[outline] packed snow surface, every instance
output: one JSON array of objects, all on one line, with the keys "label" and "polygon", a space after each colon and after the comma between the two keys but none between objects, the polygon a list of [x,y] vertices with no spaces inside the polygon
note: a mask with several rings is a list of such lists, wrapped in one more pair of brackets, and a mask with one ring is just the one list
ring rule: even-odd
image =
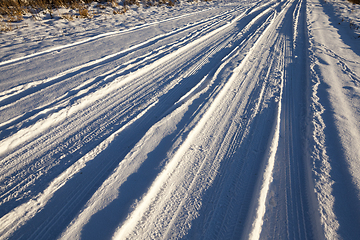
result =
[{"label": "packed snow surface", "polygon": [[63,19],[27,19],[14,30],[0,35],[0,239],[292,239],[360,239],[360,69],[359,6],[340,0],[235,0],[192,3],[180,2],[174,7],[132,7],[125,15],[101,16],[69,22]]}]

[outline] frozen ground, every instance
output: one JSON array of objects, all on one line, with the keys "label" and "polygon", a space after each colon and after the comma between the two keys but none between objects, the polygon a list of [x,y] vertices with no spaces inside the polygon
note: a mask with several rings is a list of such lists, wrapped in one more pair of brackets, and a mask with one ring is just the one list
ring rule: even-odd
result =
[{"label": "frozen ground", "polygon": [[26,17],[16,30],[0,34],[0,239],[245,239],[357,239],[360,235],[360,85],[359,7],[344,1],[300,0],[235,0],[194,3],[181,2],[175,7],[132,8],[126,15],[101,15],[90,19],[79,19],[69,22],[61,18],[32,20]]}]

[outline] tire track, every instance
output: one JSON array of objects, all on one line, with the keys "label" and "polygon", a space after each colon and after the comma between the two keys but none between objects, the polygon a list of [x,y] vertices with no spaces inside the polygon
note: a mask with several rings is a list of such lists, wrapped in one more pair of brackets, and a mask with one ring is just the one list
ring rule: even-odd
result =
[{"label": "tire track", "polygon": [[[175,86],[174,84],[178,85],[179,84],[178,80],[175,80],[180,76],[182,76],[190,73],[189,72],[193,72],[192,74],[197,77],[199,76],[200,69],[202,70],[204,67],[201,68],[194,66],[192,67],[188,67],[188,70],[183,73],[179,73],[174,75],[172,79],[173,79],[172,84],[169,85],[167,81],[164,81],[164,87],[159,93],[163,92],[164,97],[156,96],[156,94],[154,95],[155,97],[147,102],[142,109],[147,109],[148,106],[153,106],[150,104],[156,104],[151,109],[150,113],[158,112],[160,116],[164,111],[165,113],[165,109],[170,107],[172,102],[173,103],[174,103],[180,98],[182,90],[178,93],[176,95],[180,96],[178,97],[174,97],[168,92],[174,93],[174,91],[169,91]],[[95,178],[98,183],[97,184],[101,183],[102,179],[110,172],[113,167],[113,166],[117,164],[117,161],[120,161],[120,159],[116,158],[114,160],[109,163],[108,167],[105,166],[103,171],[98,178]],[[198,42],[204,41],[202,40],[206,39],[211,39],[209,38],[217,35],[214,33],[219,33],[224,30],[225,30],[230,26],[236,26],[237,23],[238,22],[234,21],[230,23],[225,27],[217,29],[217,31],[213,32],[212,31],[210,35],[203,35],[207,37],[199,39]],[[145,116],[149,117],[147,116],[151,113],[143,115],[139,120],[135,117],[136,121],[139,121],[146,126],[150,126],[154,124],[154,121],[158,121],[156,119],[152,118],[147,121],[144,122]],[[143,88],[144,86],[140,84],[145,81],[146,77],[142,77],[143,71],[141,75],[140,72],[138,76],[139,78],[139,83],[135,88],[132,84],[130,88],[135,92],[139,91],[136,89]],[[96,183],[94,187],[94,182],[90,182],[89,184],[85,185],[91,188],[85,188],[80,185],[77,185],[73,191],[77,192],[80,191],[75,189],[77,188],[83,188],[85,192],[88,192],[87,195],[89,194],[88,190],[89,191],[93,191],[96,185]],[[40,211],[45,207],[47,202],[51,197],[51,195],[47,195],[44,199],[48,199],[46,201],[39,205],[34,205],[38,209],[32,212],[37,214],[38,215],[42,215],[37,212]],[[81,168],[80,169],[76,169],[78,170],[72,173],[76,175],[67,175],[65,173],[66,178],[65,176],[59,178],[66,179],[68,179],[62,184],[65,184],[73,178],[72,176],[76,176],[77,180],[79,177],[79,172]],[[76,118],[74,117],[80,117],[78,121],[83,121],[84,118],[79,116],[82,116],[78,114],[86,114],[86,111],[80,111],[77,113],[75,113],[70,117],[74,119],[74,127],[76,127],[78,123],[77,124],[75,120]],[[42,227],[39,228],[40,233],[38,234],[47,232],[49,231],[45,229],[51,229],[56,225],[54,221],[50,220],[49,223],[51,225],[44,226],[44,232],[41,231]],[[175,56],[177,57],[178,53],[175,53],[170,56],[168,56],[161,58],[162,63],[168,62],[165,60],[172,59],[176,59]],[[155,85],[151,86],[151,84],[147,89],[142,92],[138,92],[140,94],[146,95],[146,93],[149,93],[154,90]],[[208,52],[204,52],[207,54],[202,55],[202,59],[206,60],[210,56],[216,54],[216,52],[212,51]],[[13,230],[17,230],[20,226],[26,222],[26,219],[22,219],[23,222],[18,222],[17,224],[13,225],[12,224]],[[55,135],[57,132],[56,128],[52,128],[50,132],[46,132],[45,140],[48,139],[57,139],[55,138],[50,138],[48,134],[52,131]],[[231,53],[232,49],[230,48],[225,48],[226,50],[225,51],[221,51],[221,54],[217,54],[217,58],[221,58],[225,53],[230,51]],[[155,69],[161,73],[160,70],[161,63],[158,62],[157,65],[153,65],[152,67],[149,67],[149,69]],[[165,104],[160,104],[159,106],[159,102],[153,100],[159,99],[161,103],[162,102],[167,102],[166,98],[172,99],[169,103]],[[117,93],[116,91],[111,94],[113,95],[108,96],[106,101],[110,101]],[[255,12],[255,13],[251,15],[243,21],[245,25],[248,20],[250,20],[252,16],[256,15],[258,12]],[[197,45],[197,42],[193,42],[190,46],[186,45],[187,49],[191,48],[193,46]],[[242,37],[243,36],[239,36],[237,40],[236,37],[235,38],[234,43],[240,42]],[[13,223],[14,223],[16,218],[12,218],[16,215],[13,215],[13,217],[10,217],[6,216],[6,220],[7,219],[12,219]],[[199,66],[206,64],[206,61],[199,61]],[[59,188],[61,189],[64,185],[56,185],[59,186],[54,188],[57,190]],[[69,206],[71,208],[67,211],[71,211],[71,209],[76,209],[80,206],[78,205],[73,208]],[[126,121],[121,126],[125,126],[127,122],[131,121],[131,117],[130,119]],[[208,64],[206,69],[211,69],[211,63],[210,65]],[[260,21],[265,21],[266,24],[266,21],[267,17],[265,17]],[[29,219],[33,218],[37,218],[30,214]],[[47,153],[51,153],[52,149],[51,145],[48,151],[51,151]],[[101,102],[97,102],[98,106],[102,106]],[[145,129],[139,129],[139,131],[143,131],[147,128],[145,126]],[[270,16],[268,12],[267,11],[265,16]],[[238,35],[234,33],[232,38],[233,38]],[[89,120],[93,119],[90,114],[89,116]],[[130,146],[136,142],[135,140],[134,142],[129,144]],[[41,146],[42,144],[38,142],[38,146]],[[180,88],[180,89],[184,89],[185,85]],[[223,46],[228,46],[224,42]],[[202,72],[200,74],[204,74],[207,72]],[[242,33],[246,35],[246,31]],[[209,44],[212,40],[208,40]],[[137,76],[133,76],[134,80]],[[54,144],[56,145],[57,143],[55,140]],[[86,194],[81,194],[80,196],[86,195]],[[72,201],[71,197],[68,201]],[[60,214],[64,216],[64,212]],[[241,17],[239,17],[238,20],[241,20]],[[174,73],[169,73],[170,76]],[[25,144],[24,150],[26,149],[26,145]],[[46,188],[51,191],[51,188]],[[187,52],[183,50],[184,54]],[[137,97],[134,97],[134,99],[137,99],[138,95]],[[18,236],[17,234],[12,237]],[[258,9],[260,13],[261,9]],[[216,50],[220,50],[222,48],[220,48]],[[116,102],[112,104],[116,105]],[[126,103],[124,106],[128,106]],[[107,105],[110,107],[111,109],[111,105]],[[105,130],[108,127],[104,127]],[[39,164],[40,167],[43,164]],[[93,107],[97,108],[95,105]],[[135,107],[140,105],[135,105]],[[81,166],[87,166],[85,165],[87,164],[83,165]],[[222,39],[226,39],[225,37]],[[133,115],[137,116],[137,114]],[[57,201],[51,200],[55,202]],[[63,208],[61,209],[65,209],[67,208]],[[19,233],[21,232],[23,231],[19,231]],[[179,88],[178,90],[175,91],[179,91]],[[66,159],[67,157],[63,158]],[[22,205],[18,206],[21,207]],[[131,92],[128,93],[131,94]],[[11,231],[8,232],[11,233]],[[217,34],[220,35],[222,34]],[[181,49],[183,48],[178,48]],[[169,94],[164,94],[167,93]],[[82,115],[85,116],[87,115]],[[101,142],[101,137],[100,140]],[[47,152],[46,150],[45,153]],[[124,154],[126,153],[125,151]],[[19,217],[21,216],[20,214]]]},{"label": "tire track", "polygon": [[[107,76],[117,73],[117,75],[123,75],[132,71],[136,71],[136,65],[141,66],[141,59],[145,59],[151,62],[149,56],[158,60],[168,52],[173,51],[190,42],[195,38],[205,34],[211,30],[214,26],[231,18],[233,13],[240,9],[234,9],[233,11],[216,16],[210,18],[162,35],[160,35],[141,43],[121,51],[67,70],[47,79],[37,81],[14,87],[13,89],[7,90],[0,94],[0,108],[4,115],[4,110],[8,109],[19,103],[20,100],[24,101],[36,94],[54,85],[72,80],[81,77],[85,77],[100,67],[104,68],[107,64],[117,62],[128,57],[128,55],[134,55],[134,52],[154,48],[151,52],[139,57],[131,59],[126,62],[119,62],[122,64],[100,75]],[[60,104],[67,99],[71,99],[77,96],[77,93],[82,92],[94,85],[98,87],[108,82],[101,83],[104,77],[98,77],[84,81],[81,85],[67,91],[64,95],[44,106],[40,106],[36,109],[31,111],[27,111],[24,115],[1,124],[1,130],[11,125],[19,124],[19,117],[22,122],[24,117],[29,118],[38,113],[44,111],[49,108]],[[184,35],[189,31],[189,35],[178,41],[168,43],[164,46],[159,44],[178,35]],[[153,50],[156,54],[157,51],[165,52],[159,56],[152,53]],[[128,67],[131,63],[132,68]],[[120,70],[125,69],[125,71]],[[198,32],[199,27],[200,31]]]},{"label": "tire track", "polygon": [[[140,204],[136,206],[135,210],[124,225],[123,224],[115,237],[119,239],[126,237],[143,236],[149,237],[166,238],[176,237],[174,238],[182,237],[186,232],[186,230],[179,229],[180,226],[189,226],[191,221],[198,215],[196,213],[199,209],[199,202],[202,197],[198,194],[205,190],[213,182],[211,182],[214,177],[208,176],[207,177],[201,176],[205,172],[213,173],[217,171],[216,169],[207,168],[204,172],[201,167],[197,171],[198,174],[194,173],[192,174],[195,175],[192,182],[190,177],[180,177],[187,172],[182,169],[186,168],[185,163],[193,167],[199,165],[199,163],[195,164],[188,161],[195,161],[184,156],[185,160],[179,161],[181,157],[177,158],[177,155],[189,155],[184,153],[187,149],[191,149],[190,147],[191,143],[186,143],[187,139],[172,159],[170,170],[165,170],[158,178],[152,186],[151,188]],[[226,234],[234,234],[234,230],[229,231],[228,224],[220,224],[220,231],[214,235],[210,235],[203,238],[222,238],[225,236],[218,235],[223,229]],[[191,142],[195,136],[200,135],[200,130],[206,128],[200,123],[187,138]],[[233,214],[231,208],[225,208],[225,217],[216,217],[215,220],[224,219],[228,219],[230,214]],[[155,219],[167,219],[166,215],[172,216],[170,223],[161,223]],[[205,116],[212,115],[218,115],[209,110],[200,121],[208,122],[208,118]],[[189,221],[184,220],[180,216],[178,220],[175,216],[179,216],[181,211],[188,212],[183,214],[188,216]],[[280,124],[280,111],[281,107],[280,105],[277,120],[277,124],[278,134],[279,134]],[[208,165],[213,165],[207,162],[213,158],[209,156],[209,160],[206,156],[200,163]],[[195,179],[200,179],[210,181],[210,182],[206,182],[194,184]],[[180,208],[185,205],[185,201],[188,205],[191,201],[194,209],[190,210],[191,206],[186,205],[186,210]],[[186,186],[176,187],[172,186],[176,182],[180,182],[182,186],[184,184]],[[282,21],[284,21],[284,16],[277,21],[278,26],[282,25]],[[274,146],[273,151],[273,164],[275,160],[275,155],[277,147]],[[177,230],[172,234],[179,234],[179,230],[181,235],[172,235],[171,231],[172,227]],[[178,196],[187,196],[181,200],[174,200],[174,198],[178,198]],[[267,191],[265,191],[263,197],[264,203],[266,199]],[[215,103],[221,100],[214,100],[214,109],[217,107]],[[171,206],[177,206],[175,213]],[[284,44],[284,40],[279,43],[280,47]],[[199,186],[204,186],[204,189],[198,190]],[[279,136],[277,138],[273,142],[277,144]],[[184,188],[187,191],[182,193],[175,193],[179,191],[185,191]],[[269,56],[269,59],[277,59],[272,56]],[[270,32],[274,32],[271,27],[269,26]],[[248,96],[252,94],[244,93],[243,95]],[[226,86],[221,90],[226,92]],[[278,42],[279,41],[273,40],[270,43]],[[259,41],[258,45],[262,45],[262,41]],[[197,143],[197,145],[199,144],[199,140],[193,141]],[[171,183],[171,188],[166,186]],[[171,195],[171,200],[166,198]],[[197,155],[194,151],[191,155]],[[191,186],[192,186],[197,190],[192,190]],[[165,227],[167,229],[165,233],[163,233]],[[240,101],[234,100],[235,104]],[[175,221],[179,221],[180,223],[175,224]],[[166,208],[165,212],[160,210]],[[254,65],[255,69],[259,65]],[[209,125],[217,125],[215,124],[209,123]],[[247,185],[252,185],[248,181]],[[226,210],[230,210],[227,215]],[[214,227],[219,225],[214,223]],[[153,211],[156,215],[152,216]],[[249,75],[253,77],[255,75],[251,74]],[[242,63],[246,62],[245,58]],[[251,101],[243,101],[247,103]],[[217,127],[221,129],[221,125]],[[204,149],[203,145],[200,149]],[[174,161],[174,159],[178,159],[178,161]],[[181,173],[174,174],[179,171]],[[179,178],[182,180],[174,180]],[[270,182],[268,177],[268,179],[268,185]],[[223,208],[220,212],[224,212]],[[182,182],[187,180],[187,183]],[[261,103],[261,96],[259,101]],[[254,114],[256,117],[256,110]],[[265,36],[264,39],[268,40]],[[253,49],[256,49],[255,45]],[[265,46],[264,49],[268,49]],[[250,54],[246,56],[252,56]],[[285,59],[284,55],[282,59]],[[213,145],[217,147],[217,144]],[[168,225],[162,225],[164,224],[170,224]],[[211,227],[209,229],[214,230]],[[204,233],[202,231],[202,237]],[[266,119],[267,117],[262,118]],[[271,174],[269,174],[270,178]]]}]

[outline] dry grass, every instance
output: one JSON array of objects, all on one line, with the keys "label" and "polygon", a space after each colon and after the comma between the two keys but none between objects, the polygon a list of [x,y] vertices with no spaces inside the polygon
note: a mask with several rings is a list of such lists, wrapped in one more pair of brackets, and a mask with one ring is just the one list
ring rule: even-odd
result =
[{"label": "dry grass", "polygon": [[34,11],[51,10],[63,7],[70,8],[78,10],[80,9],[84,9],[86,4],[93,2],[95,0],[0,0],[0,15],[7,16],[22,15],[27,12],[31,9]]},{"label": "dry grass", "polygon": [[11,31],[12,30],[12,26],[6,23],[2,22],[0,22],[0,31],[3,32]]},{"label": "dry grass", "polygon": [[[171,7],[175,6],[175,5],[177,1],[178,0],[144,0],[141,2],[145,3],[146,6],[159,6],[166,5]],[[130,3],[129,5],[131,5]]]},{"label": "dry grass", "polygon": [[360,0],[347,0],[350,2],[354,4],[360,4]]},{"label": "dry grass", "polygon": [[88,19],[92,18],[92,16],[89,12],[87,8],[83,6],[80,6],[78,10],[79,12],[79,16],[83,18],[90,18]]},{"label": "dry grass", "polygon": [[96,13],[94,12],[90,13],[88,9],[89,4],[93,2],[97,2],[97,6],[99,10],[104,10],[107,8],[112,8],[112,14],[125,14],[131,5],[135,5],[140,6],[141,3],[147,6],[175,6],[177,0],[0,0],[0,32],[13,30],[9,23],[16,22],[20,22],[25,14],[29,13],[33,15],[33,19],[37,19],[37,14],[43,11],[49,13],[52,19],[55,10],[61,8],[70,8],[76,11],[76,14],[62,14],[60,17],[69,21],[73,21],[76,18],[92,18]]},{"label": "dry grass", "polygon": [[174,6],[177,0],[0,0],[0,15],[5,16],[21,16],[27,12],[31,9],[36,11],[47,10],[51,10],[63,7],[70,8],[83,12],[79,15],[88,17],[90,14],[86,12],[86,5],[94,2],[98,2],[98,7],[101,9],[105,9],[107,4],[113,8],[119,8],[118,2],[121,1],[123,6],[140,5],[141,1],[149,5],[153,6],[157,5],[166,4],[170,6]]},{"label": "dry grass", "polygon": [[73,21],[74,19],[74,15],[70,14],[65,14],[61,15],[62,18],[68,21]]}]

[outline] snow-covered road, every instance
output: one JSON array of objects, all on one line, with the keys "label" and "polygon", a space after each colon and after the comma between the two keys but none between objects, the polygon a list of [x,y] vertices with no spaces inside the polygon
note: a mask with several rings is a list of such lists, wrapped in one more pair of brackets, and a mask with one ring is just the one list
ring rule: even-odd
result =
[{"label": "snow-covered road", "polygon": [[[74,42],[23,53],[20,45],[4,47],[0,54],[14,51],[14,58],[6,57],[0,64],[0,239],[261,239],[355,239],[360,236],[360,98],[360,44],[338,20],[329,4],[320,0],[241,0],[229,2],[225,1],[204,9],[180,14],[123,30],[103,33]],[[24,49],[32,49],[30,43],[24,43]]]}]

